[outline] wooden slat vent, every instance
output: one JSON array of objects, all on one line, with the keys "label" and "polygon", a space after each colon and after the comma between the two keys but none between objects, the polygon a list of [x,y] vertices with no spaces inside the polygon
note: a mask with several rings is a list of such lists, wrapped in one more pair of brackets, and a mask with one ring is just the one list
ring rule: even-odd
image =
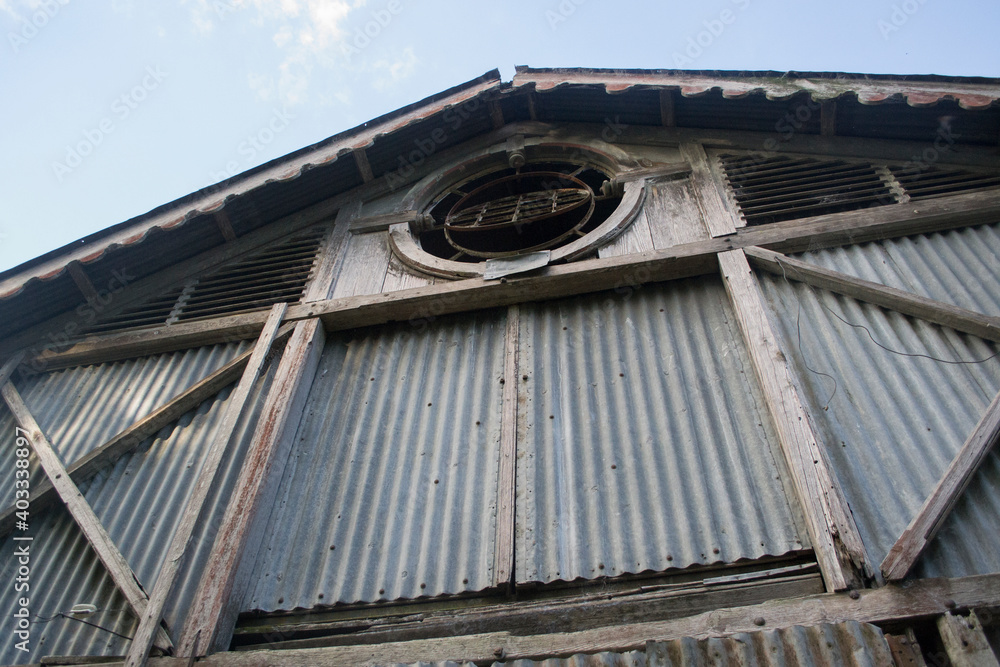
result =
[{"label": "wooden slat vent", "polygon": [[780,155],[763,158],[759,156],[731,154],[720,156],[729,186],[744,218],[749,226],[890,204],[898,202],[888,184],[880,175],[876,167],[866,163]]},{"label": "wooden slat vent", "polygon": [[279,302],[294,303],[299,301],[313,273],[318,253],[326,227],[318,226],[303,231],[279,243],[250,253],[228,263],[211,272],[188,280],[143,303],[101,320],[88,329],[87,333],[103,333],[108,331],[169,324],[269,308]]},{"label": "wooden slat vent", "polygon": [[890,170],[912,200],[918,200],[974,192],[992,188],[1000,187],[1000,174],[966,169],[920,165],[915,166],[891,166]]}]

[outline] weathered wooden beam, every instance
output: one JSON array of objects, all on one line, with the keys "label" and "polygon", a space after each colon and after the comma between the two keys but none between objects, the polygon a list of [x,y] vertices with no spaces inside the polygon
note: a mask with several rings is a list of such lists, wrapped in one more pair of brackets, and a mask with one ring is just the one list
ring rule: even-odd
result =
[{"label": "weathered wooden beam", "polygon": [[203,655],[228,648],[266,527],[295,435],[325,345],[325,334],[319,320],[298,322],[283,355],[267,397],[247,455],[239,474],[233,494],[230,498],[197,592],[189,608],[186,622],[178,641],[177,654],[184,656]]},{"label": "weathered wooden beam", "polygon": [[891,548],[880,566],[887,580],[902,580],[916,562],[926,545],[930,543],[986,458],[1000,439],[1000,393],[998,393],[933,490],[900,537]]},{"label": "weathered wooden beam", "polygon": [[515,494],[517,449],[517,426],[519,373],[518,366],[520,314],[518,305],[508,307],[505,339],[504,382],[502,394],[500,448],[499,454],[494,561],[494,585],[498,587],[511,587],[514,580],[515,508]]},{"label": "weathered wooden beam", "polygon": [[237,239],[237,236],[232,226],[231,221],[227,212],[225,209],[221,209],[213,215],[217,227],[227,243],[231,243]]},{"label": "weathered wooden beam", "polygon": [[659,90],[659,97],[661,118],[661,122],[664,127],[675,127],[675,116],[674,95],[672,90],[666,89]]},{"label": "weathered wooden beam", "polygon": [[821,136],[826,137],[832,137],[836,135],[836,126],[837,104],[835,99],[826,100],[821,103],[820,116]]},{"label": "weathered wooden beam", "polygon": [[705,223],[712,237],[728,236],[735,234],[740,221],[737,216],[729,207],[721,185],[713,175],[708,156],[703,146],[699,143],[685,142],[680,145],[680,151],[690,165],[692,173],[691,183],[699,202]]},{"label": "weathered wooden beam", "polygon": [[807,525],[808,532],[829,591],[857,587],[861,582],[857,572],[870,573],[860,534],[794,384],[792,371],[767,316],[768,309],[743,250],[735,250],[718,254],[720,269],[769,413],[774,423],[779,442]]},{"label": "weathered wooden beam", "polygon": [[[148,607],[147,595],[131,568],[76,485],[70,478],[58,455],[31,413],[14,385],[9,380],[3,385],[2,395],[15,420],[22,426],[16,431],[19,438],[23,435],[31,445],[42,467],[67,509],[132,609],[138,615],[145,613]],[[172,648],[172,642],[158,622],[149,630],[149,641],[162,649]]]},{"label": "weathered wooden beam", "polygon": [[374,179],[374,176],[366,152],[365,148],[358,148],[353,150],[353,156],[359,172],[364,183],[368,183]]},{"label": "weathered wooden beam", "polygon": [[200,472],[167,551],[166,558],[149,597],[149,602],[143,613],[139,614],[139,624],[131,643],[126,663],[132,667],[145,664],[156,629],[160,624],[164,606],[173,589],[177,575],[186,558],[191,537],[195,529],[202,521],[207,497],[216,480],[220,465],[234,435],[234,429],[245,411],[251,391],[264,368],[287,306],[282,303],[273,306],[249,361],[237,387],[229,398],[219,426],[218,435],[210,445]]},{"label": "weathered wooden beam", "polygon": [[[77,485],[89,479],[145,440],[217,394],[224,388],[237,381],[243,372],[252,354],[252,350],[240,355],[199,382],[182,392],[148,415],[87,454],[67,468],[68,475]],[[30,500],[33,511],[38,511],[51,505],[59,497],[50,482],[44,480],[33,488]],[[16,509],[13,505],[0,512],[0,536],[5,535],[13,529]],[[294,328],[294,324],[286,324],[279,330],[275,344],[287,339]]]},{"label": "weathered wooden beam", "polygon": [[313,275],[301,300],[304,303],[328,299],[332,294],[333,287],[342,264],[342,259],[347,243],[348,231],[352,222],[359,214],[363,205],[359,198],[347,202],[339,209],[334,223],[325,237]]},{"label": "weathered wooden beam", "polygon": [[14,354],[13,356],[6,360],[0,368],[0,386],[5,386],[13,374],[24,360],[25,354],[22,350]]},{"label": "weathered wooden beam", "polygon": [[98,291],[94,286],[92,282],[83,269],[79,261],[75,260],[67,264],[67,269],[70,276],[82,295],[87,301],[94,302],[99,302],[100,298]]},{"label": "weathered wooden beam", "polygon": [[[794,252],[896,237],[1000,221],[1000,192],[982,192],[911,204],[896,205],[738,229],[736,234],[644,253],[581,261],[548,267],[533,275],[508,279],[503,283],[473,278],[385,294],[346,298],[292,306],[286,319],[294,321],[324,314],[327,331],[492,307],[619,288],[626,285],[688,277],[715,271],[715,253],[752,246],[761,246],[782,252]],[[50,369],[120,359],[252,337],[260,332],[267,313],[262,311],[133,332],[89,337],[61,352],[45,352],[29,364]]]},{"label": "weathered wooden beam", "polygon": [[974,610],[966,617],[956,616],[949,612],[942,615],[936,623],[946,652],[951,665],[955,667],[999,667],[997,658],[986,636],[981,623]]},{"label": "weathered wooden beam", "polygon": [[[920,621],[954,609],[1000,606],[1000,575],[993,574],[956,579],[927,579],[915,581],[904,587],[897,585],[859,591],[856,598],[843,593],[779,599],[745,606],[735,605],[677,619],[618,624],[577,632],[534,634],[496,632],[377,644],[273,651],[265,650],[219,653],[198,661],[199,667],[248,667],[265,664],[280,667],[307,664],[319,667],[342,667],[362,665],[445,661],[449,660],[491,664],[501,655],[508,661],[644,649],[647,641],[666,641],[687,637],[702,638],[846,621],[873,623]],[[183,658],[150,659],[151,667],[183,667],[188,664]]]},{"label": "weathered wooden beam", "polygon": [[411,223],[417,220],[420,216],[420,212],[416,210],[406,210],[383,214],[357,217],[350,223],[350,230],[352,234],[362,234],[385,231],[389,229],[392,225],[400,223]]},{"label": "weathered wooden beam", "polygon": [[1000,317],[984,315],[935,300],[824,268],[759,247],[749,247],[744,250],[752,266],[765,270],[773,274],[801,282],[915,317],[989,340],[1000,342]]},{"label": "weathered wooden beam", "polygon": [[500,101],[495,100],[488,102],[488,108],[492,124],[494,129],[499,129],[505,126],[505,122],[503,112],[499,102]]}]

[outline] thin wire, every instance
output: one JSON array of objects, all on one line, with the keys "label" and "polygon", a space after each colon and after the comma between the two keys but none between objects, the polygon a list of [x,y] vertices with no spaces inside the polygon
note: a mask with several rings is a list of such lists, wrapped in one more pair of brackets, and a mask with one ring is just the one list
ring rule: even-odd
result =
[{"label": "thin wire", "polygon": [[[798,351],[801,358],[806,369],[815,374],[829,378],[833,381],[834,385],[833,391],[823,407],[827,411],[829,406],[837,392],[838,387],[838,383],[835,377],[831,374],[816,370],[810,367],[802,349],[800,320],[801,312],[801,301],[796,297],[797,310],[796,321]],[[784,280],[790,285],[784,268],[779,259],[779,266],[781,266]]]},{"label": "thin wire", "polygon": [[[133,638],[119,633],[115,631],[74,616],[69,615],[64,612],[59,612],[53,616],[48,618],[38,615],[34,618],[39,619],[32,622],[32,624],[42,624],[47,623],[59,618],[64,618],[69,620],[76,621],[95,628],[109,633],[128,640],[132,640]],[[109,612],[120,611],[122,610],[105,610],[97,609],[94,613],[104,611]]]},{"label": "thin wire", "polygon": [[[985,358],[977,360],[948,360],[921,353],[912,353],[904,352],[892,349],[881,343],[874,338],[871,332],[866,326],[850,322],[839,315],[818,299],[819,305],[843,323],[854,328],[859,328],[864,330],[870,339],[875,345],[888,352],[905,357],[924,358],[941,363],[953,365],[972,365],[984,363],[1000,356],[1000,351],[997,352]],[[776,260],[781,267],[786,283],[788,280],[785,274],[785,268],[780,259]]]}]

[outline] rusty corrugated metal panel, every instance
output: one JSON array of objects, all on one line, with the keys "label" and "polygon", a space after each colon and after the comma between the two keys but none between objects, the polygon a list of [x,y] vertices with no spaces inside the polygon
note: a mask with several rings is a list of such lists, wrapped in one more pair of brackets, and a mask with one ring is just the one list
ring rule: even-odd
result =
[{"label": "rusty corrugated metal panel", "polygon": [[[218,430],[232,386],[142,444],[79,488],[147,591],[152,589],[185,505],[204,462],[208,447]],[[34,621],[29,654],[15,650],[14,642],[6,642],[0,652],[0,664],[36,662],[45,655],[124,655],[136,626],[133,614],[67,511],[61,506],[32,516],[29,534],[35,538],[31,543],[30,610]],[[224,458],[219,472],[230,482],[214,487],[207,500],[208,518],[195,530],[187,559],[163,614],[172,631],[183,627],[184,611],[191,602],[245,450],[250,441],[261,402],[259,397],[269,383],[270,373],[261,378],[250,398],[256,406],[236,425],[236,447]],[[61,616],[78,603],[92,603],[101,611],[81,619],[105,628],[98,629]],[[17,608],[15,595],[6,595],[0,602],[0,614],[9,618]],[[12,558],[5,561],[0,579],[11,582],[17,566]],[[1,546],[4,554],[13,554],[15,544],[8,535]]]},{"label": "rusty corrugated metal panel", "polygon": [[824,667],[828,666],[883,667],[893,664],[891,652],[881,630],[870,624],[848,621],[843,623],[811,626],[796,626],[777,630],[735,634],[725,637],[697,639],[691,637],[664,642],[649,642],[646,648],[647,666],[652,667],[742,667],[751,665],[761,667]]},{"label": "rusty corrugated metal panel", "polygon": [[[67,467],[230,361],[248,348],[249,343],[241,342],[206,347],[104,364],[77,367],[36,375],[15,383],[26,404]],[[0,506],[6,508],[14,501],[15,454],[12,448],[0,448]],[[33,461],[32,486],[36,485],[45,475]],[[0,435],[13,431],[13,424],[0,418]]]},{"label": "rusty corrugated metal panel", "polygon": [[718,88],[726,98],[737,98],[756,93],[764,93],[769,100],[781,100],[805,92],[818,101],[853,94],[864,104],[879,104],[901,95],[911,107],[928,106],[943,100],[957,100],[963,109],[987,108],[1000,98],[1000,83],[997,79],[983,78],[958,80],[940,77],[856,75],[841,73],[750,72],[705,72],[674,70],[641,70],[562,68],[534,68],[518,66],[513,81],[514,88],[533,86],[535,90],[546,91],[563,86],[588,85],[602,87],[609,93],[620,93],[637,88],[676,89],[685,97],[698,96]]},{"label": "rusty corrugated metal panel", "polygon": [[[893,350],[911,355],[926,355],[948,361],[987,359],[997,351],[996,345],[884,309],[773,276],[760,274],[760,280],[778,315],[776,319],[785,341],[785,351],[793,360],[820,439],[826,447],[873,562],[879,563],[922,505],[1000,387],[1000,357],[983,363],[956,365],[926,358],[891,353],[874,344],[864,329],[854,328],[837,318],[866,327],[874,339]],[[962,576],[1000,572],[1000,452],[992,452],[916,567],[916,574],[924,576]],[[870,247],[869,267],[881,267],[880,248]]]},{"label": "rusty corrugated metal panel", "polygon": [[256,584],[243,605],[243,610],[277,610],[480,591],[492,585],[504,324],[502,311],[443,318],[422,326],[401,325],[356,331],[353,337],[330,337],[283,478],[254,574]]},{"label": "rusty corrugated metal panel", "polygon": [[474,80],[397,111],[372,120],[359,127],[334,136],[318,144],[273,161],[217,185],[209,187],[112,229],[80,248],[69,247],[49,253],[49,257],[28,264],[24,270],[16,268],[3,274],[5,278],[0,281],[0,300],[17,295],[27,284],[37,280],[50,280],[61,275],[71,261],[78,260],[85,264],[96,262],[109,251],[143,242],[151,232],[174,229],[201,215],[214,213],[222,209],[230,198],[243,196],[274,183],[293,181],[314,168],[332,163],[344,155],[351,156],[354,149],[371,147],[375,141],[475,98],[485,92],[500,88],[499,73],[494,70]]},{"label": "rusty corrugated metal panel", "polygon": [[1000,316],[1000,225],[983,225],[947,231],[809,252],[796,256],[801,259],[830,269],[911,292],[984,314]]},{"label": "rusty corrugated metal panel", "polygon": [[524,406],[518,441],[517,581],[521,582],[586,579],[786,554],[806,548],[804,531],[799,529],[779,476],[788,477],[724,289],[718,278],[704,278],[523,307],[521,335]]}]

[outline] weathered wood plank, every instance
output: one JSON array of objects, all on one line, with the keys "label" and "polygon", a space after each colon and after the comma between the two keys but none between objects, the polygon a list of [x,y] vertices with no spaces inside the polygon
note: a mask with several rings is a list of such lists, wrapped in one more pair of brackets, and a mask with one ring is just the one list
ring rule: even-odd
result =
[{"label": "weathered wood plank", "polygon": [[516,464],[517,458],[517,426],[519,374],[518,368],[520,313],[518,305],[508,307],[505,340],[504,379],[501,409],[501,429],[498,474],[494,563],[494,585],[498,587],[511,587],[514,581]]},{"label": "weathered wood plank", "polygon": [[361,216],[354,220],[349,227],[352,234],[364,234],[385,231],[395,224],[408,224],[417,220],[421,213],[415,209],[381,214]]},{"label": "weathered wood plank", "polygon": [[654,247],[650,231],[650,226],[645,211],[640,211],[633,223],[609,243],[599,249],[598,256],[602,258],[615,257],[652,251]]},{"label": "weathered wood plank", "polygon": [[685,179],[650,185],[645,207],[654,249],[663,249],[684,244],[708,240],[710,236],[704,224],[690,180]]},{"label": "weathered wood plank", "polygon": [[246,368],[236,389],[230,396],[220,424],[217,438],[211,443],[200,472],[167,551],[167,555],[149,598],[149,602],[143,613],[139,614],[139,625],[132,640],[126,662],[130,667],[135,667],[146,663],[152,640],[161,620],[164,606],[172,591],[178,573],[185,560],[194,529],[202,521],[205,501],[215,483],[220,464],[233,436],[235,427],[246,408],[249,396],[259,376],[267,362],[271,347],[287,308],[286,304],[280,303],[273,306]]},{"label": "weathered wood plank", "polygon": [[390,253],[385,233],[368,234],[351,236],[348,241],[346,252],[333,292],[333,298],[373,294],[381,292],[388,266]]},{"label": "weathered wood plank", "polygon": [[[665,641],[687,637],[702,638],[771,630],[795,626],[850,621],[875,623],[916,621],[944,613],[951,608],[993,607],[1000,604],[1000,574],[954,579],[930,579],[916,581],[905,587],[894,585],[859,592],[857,600],[845,594],[822,594],[796,598],[787,598],[743,606],[735,605],[681,618],[615,625],[577,632],[524,635],[505,632],[496,632],[368,645],[275,651],[262,650],[214,654],[198,662],[203,667],[295,666],[305,664],[321,667],[332,667],[453,660],[492,664],[502,652],[505,660],[536,659],[606,651],[643,650],[647,641]],[[182,658],[150,659],[151,667],[182,667],[187,664]]]},{"label": "weathered wood plank", "polygon": [[365,148],[357,148],[353,150],[353,155],[356,165],[364,183],[368,183],[374,179],[374,176],[366,152]]},{"label": "weathered wood plank", "polygon": [[96,302],[100,302],[100,295],[87,275],[78,260],[74,260],[67,265],[67,269],[73,281],[84,298],[89,301]]},{"label": "weathered wood plank", "polygon": [[[487,283],[477,278],[446,283],[380,296],[330,300],[290,307],[288,319],[293,320],[360,309],[340,327],[332,317],[325,322],[328,331],[409,319],[414,313],[443,307],[452,309],[437,314],[509,305],[521,301],[529,301],[543,284],[541,300],[617,288],[625,285],[687,277],[715,271],[715,253],[757,245],[781,252],[793,252],[950,229],[963,226],[1000,222],[1000,192],[981,192],[922,202],[917,209],[911,204],[882,207],[739,229],[735,235],[690,243],[622,258],[591,259],[547,268],[532,276]],[[91,337],[61,352],[46,352],[27,362],[35,370],[94,363],[254,337],[261,331],[267,312],[257,312],[134,332]]]},{"label": "weathered wood plank", "polygon": [[728,208],[726,198],[713,174],[706,151],[700,143],[686,142],[681,144],[680,149],[682,154],[691,166],[692,172],[691,183],[703,213],[704,222],[712,237],[728,236],[734,234],[739,224],[738,216]]},{"label": "weathered wood plank", "polygon": [[354,219],[359,215],[362,204],[361,199],[355,199],[346,202],[338,211],[334,223],[325,237],[315,270],[307,288],[301,300],[304,303],[328,299],[332,295],[333,286],[342,263],[348,237],[348,231]]},{"label": "weathered wood plank", "polygon": [[264,534],[271,507],[274,502],[299,421],[324,348],[325,332],[317,319],[297,323],[278,368],[232,496],[229,501],[196,595],[190,607],[185,625],[179,638],[177,654],[182,656],[201,655],[228,647]]},{"label": "weathered wood plank", "polygon": [[981,622],[975,612],[971,611],[968,617],[955,616],[950,612],[944,614],[938,619],[937,626],[946,652],[951,664],[955,667],[999,667],[997,659],[983,630]]},{"label": "weathered wood plank", "polygon": [[[12,382],[7,381],[2,388],[2,396],[15,419],[21,426],[17,435],[24,435],[32,447],[42,467],[67,509],[132,609],[138,615],[145,613],[148,607],[148,598],[140,583],[129,565],[74,482],[70,478],[58,455],[20,396]],[[161,626],[157,623],[150,628],[149,641],[164,649],[173,647],[171,641]]]},{"label": "weathered wood plank", "polygon": [[[202,380],[176,396],[162,406],[95,449],[68,467],[67,472],[76,485],[89,479],[149,437],[214,396],[227,386],[237,381],[245,368],[252,354],[252,350],[240,355]],[[50,482],[44,480],[34,487],[30,500],[33,510],[38,511],[51,505],[58,497]],[[15,506],[11,505],[0,514],[0,536],[5,535],[14,527]],[[282,342],[290,336],[295,324],[286,324],[279,331],[274,344]]]},{"label": "weathered wood plank", "polygon": [[1000,393],[998,393],[971,434],[956,455],[940,480],[902,534],[889,551],[881,566],[882,571],[888,580],[902,580],[914,565],[925,547],[930,543],[986,458],[1000,440]]},{"label": "weathered wood plank", "polygon": [[1000,342],[1000,317],[985,315],[921,296],[909,292],[813,265],[785,255],[757,247],[744,248],[751,265],[777,275],[808,284],[915,317],[989,340]]},{"label": "weathered wood plank", "polygon": [[6,360],[2,366],[0,366],[0,386],[5,386],[13,374],[24,360],[25,353],[22,351],[16,353],[10,358]]},{"label": "weathered wood plank", "polygon": [[394,253],[390,253],[387,273],[381,291],[386,293],[430,285],[436,283],[436,278],[425,274],[420,274],[403,264]]},{"label": "weathered wood plank", "polygon": [[829,591],[840,590],[860,584],[854,569],[870,572],[860,535],[812,426],[810,417],[802,404],[792,379],[792,372],[766,314],[768,309],[742,249],[718,254],[719,265],[766,404],[775,426],[781,448],[804,516],[811,541]]}]

